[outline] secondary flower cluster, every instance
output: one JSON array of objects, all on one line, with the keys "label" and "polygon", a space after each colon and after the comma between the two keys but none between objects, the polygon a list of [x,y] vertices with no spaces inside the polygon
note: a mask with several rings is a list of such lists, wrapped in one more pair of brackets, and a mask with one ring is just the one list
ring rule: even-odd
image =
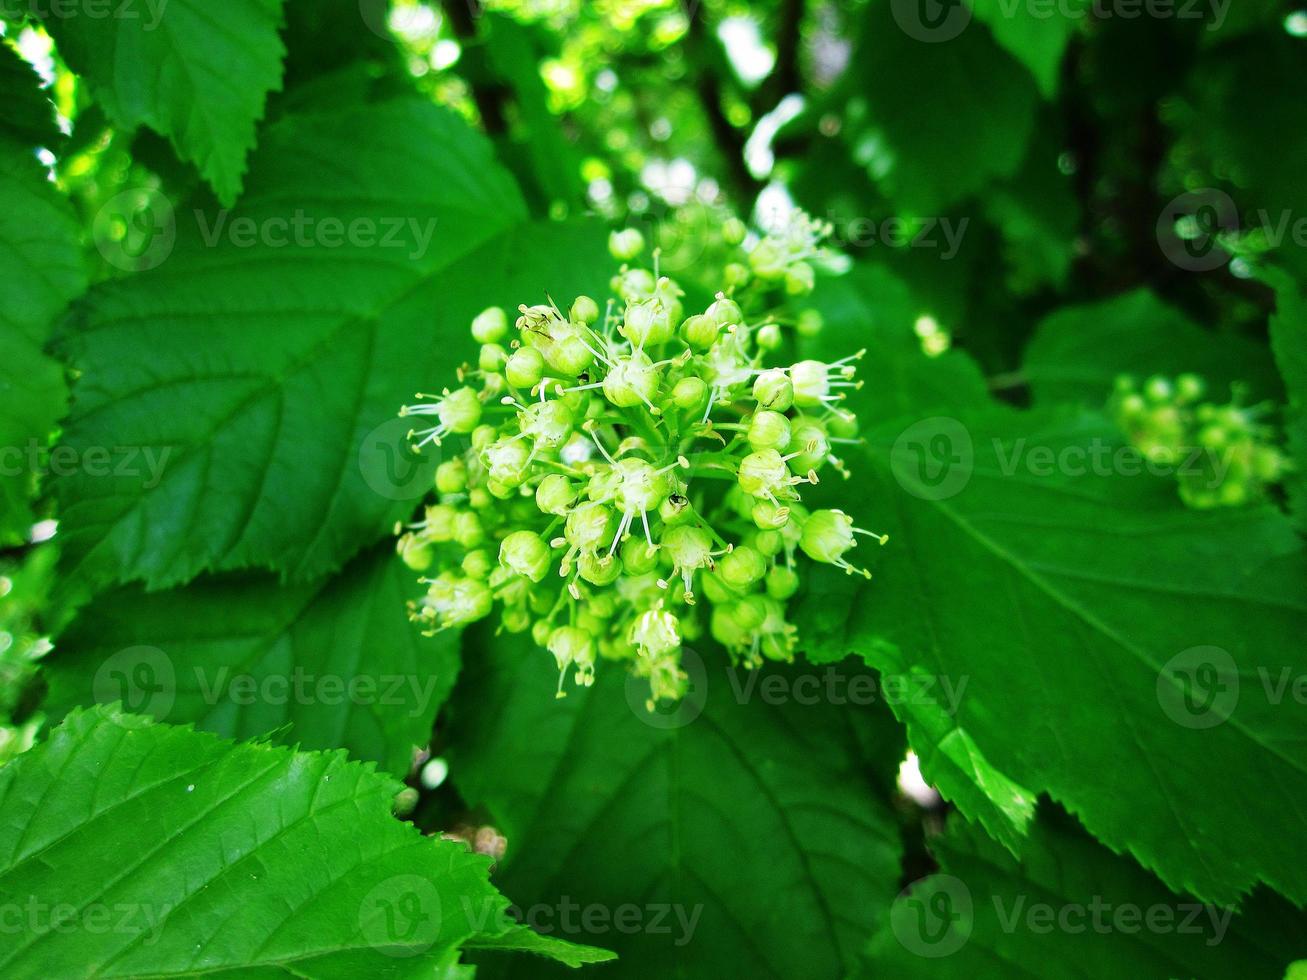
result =
[{"label": "secondary flower cluster", "polygon": [[[498,603],[503,630],[527,632],[554,657],[560,672],[559,696],[569,670],[577,684],[590,685],[599,659],[623,662],[649,682],[653,700],[682,698],[688,686],[680,649],[707,629],[743,665],[792,659],[797,639],[786,609],[799,584],[797,555],[858,572],[847,556],[864,533],[840,510],[809,510],[800,503],[800,487],[816,483],[823,468],[845,472],[835,446],[856,441],[856,418],[839,407],[862,351],[830,364],[806,359],[784,366],[764,366],[765,355],[783,345],[783,327],[812,331],[821,323],[811,310],[792,316],[748,315],[738,301],[763,300],[777,287],[792,296],[811,288],[812,225],[787,238],[764,238],[756,247],[769,249],[738,282],[704,309],[686,317],[679,285],[654,271],[623,265],[604,311],[591,297],[579,296],[565,312],[552,303],[520,307],[514,331],[502,309],[489,308],[474,319],[471,332],[481,346],[478,364],[459,371],[459,385],[402,409],[422,421],[411,434],[415,447],[443,446],[435,478],[436,500],[401,536],[398,549],[409,567],[424,573],[425,596],[411,604],[411,617],[432,632],[484,619]],[[638,231],[615,233],[609,248],[618,259],[633,260],[644,248]],[[742,227],[725,229],[738,245],[745,235]]]},{"label": "secondary flower cluster", "polygon": [[1160,376],[1149,377],[1141,386],[1132,376],[1118,377],[1111,407],[1117,422],[1133,444],[1150,462],[1176,467],[1180,495],[1187,505],[1200,509],[1243,505],[1263,498],[1269,486],[1281,480],[1289,462],[1274,443],[1275,429],[1261,421],[1269,406],[1243,406],[1242,393],[1236,388],[1229,403],[1222,405],[1202,401],[1207,387],[1199,376],[1184,373],[1173,380]]}]

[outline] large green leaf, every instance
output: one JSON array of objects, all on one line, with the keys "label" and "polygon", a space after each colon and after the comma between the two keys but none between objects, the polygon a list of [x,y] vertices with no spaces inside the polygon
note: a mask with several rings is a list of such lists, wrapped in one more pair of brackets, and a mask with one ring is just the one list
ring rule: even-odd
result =
[{"label": "large green leaf", "polygon": [[1186,372],[1198,373],[1209,382],[1209,398],[1227,400],[1232,382],[1245,382],[1254,397],[1276,396],[1281,390],[1272,359],[1264,346],[1233,334],[1218,334],[1195,325],[1187,316],[1165,303],[1148,290],[1140,289],[1092,304],[1061,309],[1042,321],[1026,352],[1025,372],[1038,402],[1076,401],[1101,408],[1111,395],[1116,376],[1129,373],[1141,378],[1156,373],[1173,376]]},{"label": "large green leaf", "polygon": [[1302,953],[1303,917],[1286,902],[1263,892],[1255,896],[1237,916],[1231,908],[1204,905],[1172,893],[1132,862],[1107,851],[1061,813],[1041,815],[1019,863],[973,826],[954,818],[945,834],[931,843],[943,871],[915,882],[893,903],[889,926],[875,935],[869,951],[868,977],[935,978],[945,975],[987,980],[1026,976],[1056,980],[1089,977],[1188,977],[1280,980],[1289,961]]},{"label": "large green leaf", "polygon": [[42,352],[56,316],[86,287],[86,273],[79,242],[79,229],[71,208],[35,159],[34,148],[38,142],[53,142],[59,131],[53,127],[53,108],[39,88],[36,74],[6,45],[0,42],[0,70],[7,94],[0,119],[0,282],[0,440],[0,546],[25,541],[34,517],[29,501],[45,463],[43,453],[52,430],[67,408],[67,396],[62,369]]},{"label": "large green leaf", "polygon": [[1033,78],[979,25],[961,27],[937,40],[914,21],[904,23],[905,12],[928,7],[877,0],[871,6],[861,46],[855,54],[850,75],[838,101],[845,117],[842,129],[854,155],[899,207],[918,215],[940,215],[943,209],[970,196],[996,177],[1011,176],[1020,164],[1033,131],[1038,94]]},{"label": "large green leaf", "polygon": [[[9,978],[64,976],[207,976],[235,970],[243,977],[428,977],[464,943],[484,933],[491,939],[515,931],[505,914],[508,901],[487,882],[488,861],[456,843],[426,837],[391,816],[391,801],[401,785],[335,753],[307,753],[256,743],[233,744],[206,734],[100,708],[72,714],[50,739],[0,771],[0,904],[24,926],[0,951],[0,969]],[[568,954],[591,960],[605,956],[596,950]]]},{"label": "large green leaf", "polygon": [[686,653],[695,688],[675,713],[646,712],[647,681],[626,678],[621,665],[600,663],[595,686],[554,699],[557,675],[550,655],[527,644],[482,643],[472,634],[451,719],[451,772],[466,800],[486,806],[509,841],[502,881],[518,900],[560,935],[614,947],[645,976],[837,977],[847,970],[886,896],[897,890],[898,832],[890,811],[873,790],[869,772],[893,771],[903,753],[897,730],[878,710],[850,711],[850,669],[816,672],[768,668],[758,675],[726,672],[721,650]]},{"label": "large green leaf", "polygon": [[[920,674],[966,687],[947,725],[895,704],[926,756],[949,753],[935,740],[959,730],[1002,778],[957,791],[966,770],[938,764],[941,789],[972,816],[992,816],[1010,801],[1010,784],[1053,795],[1113,850],[1127,850],[1175,889],[1230,903],[1263,881],[1299,902],[1307,898],[1307,873],[1293,857],[1304,845],[1307,780],[1293,680],[1307,671],[1307,659],[1298,640],[1307,625],[1307,570],[1299,543],[1285,519],[1268,507],[1202,514],[1181,508],[1168,479],[1130,473],[1138,464],[1101,416],[995,411],[891,424],[869,434],[870,450],[856,468],[859,521],[890,534],[868,583],[813,568],[811,588],[799,606],[800,632],[816,659],[831,659],[855,650],[901,684]],[[981,806],[976,799],[992,785],[1001,788]],[[830,609],[850,609],[846,621],[831,618]]]},{"label": "large green leaf", "polygon": [[280,86],[284,48],[279,37],[283,0],[228,0],[218,8],[201,0],[167,0],[115,5],[116,11],[97,0],[74,0],[74,4],[42,5],[45,26],[56,40],[60,53],[74,71],[85,76],[93,93],[117,127],[130,131],[144,125],[169,138],[181,157],[195,164],[225,205],[231,205],[240,193],[247,155],[253,146],[268,92]]},{"label": "large green leaf", "polygon": [[[65,442],[142,447],[164,461],[157,479],[146,473],[96,480],[76,476],[59,482],[68,568],[88,582],[143,579],[152,589],[184,582],[203,570],[265,566],[301,581],[334,569],[408,513],[426,489],[434,454],[415,464],[404,448],[407,425],[395,412],[415,394],[454,383],[457,365],[473,350],[466,326],[477,311],[492,303],[510,305],[602,284],[610,267],[600,235],[583,226],[522,226],[522,202],[508,177],[491,159],[488,144],[451,113],[411,100],[287,120],[269,129],[253,167],[248,194],[213,248],[204,243],[218,215],[184,218],[175,251],[157,269],[93,289],[66,338],[70,357],[83,369]],[[299,245],[245,244],[242,227],[282,236],[297,214],[309,222]],[[330,220],[376,232],[376,239],[327,237]]]},{"label": "large green leaf", "polygon": [[129,709],[173,723],[186,722],[227,737],[246,738],[280,730],[286,739],[312,749],[345,748],[355,758],[374,761],[401,777],[411,769],[414,748],[428,743],[435,714],[447,697],[458,669],[457,641],[452,637],[424,638],[405,618],[405,601],[415,589],[411,575],[387,543],[350,562],[336,577],[280,587],[269,575],[221,576],[197,581],[184,588],[149,594],[134,586],[108,592],[81,611],[47,665],[51,690],[46,710],[57,714],[84,703],[122,701]]}]

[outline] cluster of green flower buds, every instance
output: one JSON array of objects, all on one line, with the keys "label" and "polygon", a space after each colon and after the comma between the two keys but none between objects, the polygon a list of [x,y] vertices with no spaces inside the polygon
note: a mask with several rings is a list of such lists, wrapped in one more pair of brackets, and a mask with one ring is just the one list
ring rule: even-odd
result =
[{"label": "cluster of green flower buds", "polygon": [[1262,499],[1268,487],[1279,482],[1290,463],[1274,442],[1274,428],[1262,421],[1270,405],[1244,406],[1242,390],[1236,387],[1228,404],[1219,405],[1205,400],[1206,384],[1194,374],[1181,374],[1173,380],[1160,376],[1152,376],[1140,384],[1130,376],[1118,376],[1110,407],[1117,422],[1133,445],[1151,462],[1174,468],[1183,502],[1197,509],[1239,506]]},{"label": "cluster of green flower buds", "polygon": [[[598,660],[622,662],[650,683],[652,702],[683,697],[689,680],[681,664],[682,646],[708,631],[741,664],[793,659],[797,632],[787,617],[787,602],[798,588],[802,557],[868,575],[848,560],[861,534],[883,541],[838,510],[809,510],[799,495],[826,468],[848,475],[836,453],[839,445],[856,442],[857,420],[841,404],[862,352],[831,364],[805,359],[782,367],[763,363],[783,342],[782,329],[814,329],[814,311],[787,311],[790,280],[762,279],[720,292],[701,312],[687,312],[679,285],[659,273],[656,251],[652,270],[622,264],[603,312],[592,298],[579,296],[565,312],[552,303],[521,307],[514,326],[502,309],[490,308],[474,318],[471,332],[481,346],[477,364],[459,369],[459,386],[418,400],[400,413],[425,420],[410,433],[414,447],[441,446],[434,498],[419,520],[400,529],[399,552],[427,589],[410,607],[411,617],[430,632],[465,626],[499,609],[502,630],[530,633],[558,664],[560,697],[568,673],[582,686],[592,683]],[[609,240],[614,257],[629,263],[644,250],[640,233],[626,229]],[[773,307],[766,313],[745,312],[765,303]]]}]

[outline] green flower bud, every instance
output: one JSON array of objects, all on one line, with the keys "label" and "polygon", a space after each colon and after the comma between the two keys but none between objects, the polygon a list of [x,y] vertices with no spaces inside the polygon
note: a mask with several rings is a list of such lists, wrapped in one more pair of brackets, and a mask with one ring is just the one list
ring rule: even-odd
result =
[{"label": "green flower bud", "polygon": [[531,636],[534,643],[538,646],[544,647],[547,644],[549,637],[553,630],[552,624],[547,620],[537,620],[531,627]]},{"label": "green flower bud", "polygon": [[705,314],[698,314],[687,318],[681,327],[681,332],[684,339],[691,347],[701,351],[707,351],[718,339],[722,328],[713,317]]},{"label": "green flower bud", "polygon": [[789,520],[791,515],[790,508],[768,500],[759,500],[752,505],[750,516],[756,527],[763,530],[775,530],[785,526]]},{"label": "green flower bud", "polygon": [[570,377],[575,377],[584,371],[594,363],[594,353],[581,337],[575,334],[560,337],[546,349],[546,360],[550,367],[561,374]]},{"label": "green flower bud", "polygon": [[740,288],[746,285],[752,277],[749,267],[741,263],[735,262],[726,265],[723,271],[723,282],[729,288]]},{"label": "green flower bud", "polygon": [[709,601],[716,605],[732,602],[739,596],[722,579],[718,571],[712,570],[702,576],[703,590]]},{"label": "green flower bud", "polygon": [[458,513],[457,509],[451,506],[442,504],[437,504],[426,507],[424,513],[424,532],[425,536],[436,542],[448,542],[453,540],[454,523]]},{"label": "green flower bud", "polygon": [[767,574],[766,581],[766,590],[768,595],[775,599],[783,601],[794,595],[798,588],[799,580],[797,573],[789,567],[778,565],[772,568]]},{"label": "green flower bud", "polygon": [[814,360],[805,360],[797,363],[789,370],[794,391],[794,405],[805,408],[821,406],[828,397],[830,380],[827,365],[822,362]]},{"label": "green flower bud", "polygon": [[813,267],[807,263],[799,262],[788,267],[785,274],[785,288],[787,293],[792,296],[799,296],[806,295],[814,290],[815,278]]},{"label": "green flower bud", "polygon": [[602,587],[611,584],[621,576],[623,569],[622,563],[614,556],[595,553],[584,553],[578,558],[577,567],[581,578],[591,584]]},{"label": "green flower bud", "polygon": [[577,682],[587,686],[592,681],[595,658],[594,642],[590,634],[579,628],[570,626],[562,626],[552,631],[547,640],[547,649],[553,656],[560,672],[565,672],[571,666],[577,666]]},{"label": "green flower bud", "polygon": [[766,573],[767,563],[761,554],[750,546],[740,546],[729,552],[720,559],[720,572],[725,583],[737,589],[746,589],[761,580]]},{"label": "green flower bud", "polygon": [[465,386],[448,393],[442,398],[437,407],[437,413],[441,426],[449,432],[464,434],[471,433],[480,421],[482,408],[481,402],[475,390]]},{"label": "green flower bud", "polygon": [[521,347],[510,356],[505,366],[504,373],[508,383],[515,387],[530,389],[540,382],[545,369],[544,358],[540,351],[532,347]]},{"label": "green flower bud", "polygon": [[487,373],[497,373],[503,371],[509,356],[506,349],[498,343],[486,343],[480,348],[478,360],[478,368]]},{"label": "green flower bud", "polygon": [[723,222],[721,233],[724,243],[733,247],[740,245],[745,239],[747,232],[746,226],[740,219],[732,217]]},{"label": "green flower bud", "polygon": [[1188,372],[1177,377],[1176,382],[1176,398],[1183,403],[1193,402],[1199,400],[1205,392],[1205,384],[1199,376]]},{"label": "green flower bud", "polygon": [[564,537],[569,545],[583,553],[592,553],[610,543],[615,529],[613,511],[604,504],[596,502],[587,502],[575,508],[569,513],[565,523]]},{"label": "green flower bud", "polygon": [[554,448],[562,445],[571,434],[573,429],[573,414],[563,402],[555,400],[541,402],[534,402],[521,412],[520,423],[520,430],[535,442],[537,448]]},{"label": "green flower bud", "polygon": [[466,464],[460,456],[438,464],[435,474],[435,487],[438,492],[444,494],[454,494],[463,492],[467,488],[468,473]]},{"label": "green flower bud", "polygon": [[777,350],[781,345],[783,339],[779,325],[772,323],[761,325],[757,332],[756,340],[760,349],[767,351]]},{"label": "green flower bud", "polygon": [[482,549],[477,549],[468,552],[464,557],[461,563],[461,568],[470,578],[479,579],[486,579],[494,569],[494,562],[489,551]]},{"label": "green flower bud", "polygon": [[486,512],[492,509],[493,503],[491,496],[486,489],[479,487],[474,487],[469,491],[468,500],[469,506],[480,512]]},{"label": "green flower bud", "polygon": [[798,453],[787,461],[792,471],[800,474],[820,468],[830,456],[831,448],[823,424],[817,419],[801,415],[794,420],[792,436],[787,448],[790,453]]},{"label": "green flower bud", "polygon": [[854,438],[858,435],[859,425],[857,416],[853,412],[840,410],[834,412],[824,420],[831,435],[840,438],[849,439]]},{"label": "green flower bud", "polygon": [[678,381],[672,389],[672,396],[673,402],[678,408],[692,412],[698,412],[706,406],[709,391],[705,382],[696,377],[687,377]]},{"label": "green flower bud", "polygon": [[808,308],[799,312],[796,324],[796,330],[799,336],[807,338],[816,337],[824,328],[824,319],[821,313],[816,309]]},{"label": "green flower bud", "polygon": [[790,473],[784,460],[776,450],[767,449],[750,453],[741,461],[737,477],[738,484],[743,491],[754,496],[772,499],[779,493],[787,493],[790,487]]},{"label": "green flower bud", "polygon": [[600,310],[595,300],[585,294],[576,298],[570,310],[569,316],[574,322],[589,324],[596,322],[600,314]]},{"label": "green flower bud", "polygon": [[644,460],[628,457],[618,461],[614,468],[620,479],[615,496],[616,505],[624,513],[639,513],[656,509],[670,492],[670,485],[666,475],[666,468],[660,470]]},{"label": "green flower bud", "polygon": [[619,261],[629,261],[635,258],[644,250],[645,244],[644,238],[638,230],[630,228],[611,232],[608,241],[608,246],[610,254]]},{"label": "green flower bud", "polygon": [[743,322],[743,314],[738,304],[731,299],[719,293],[717,299],[707,308],[706,315],[722,327]]},{"label": "green flower bud", "polygon": [[495,427],[487,424],[483,424],[476,427],[471,434],[470,440],[473,449],[479,453],[492,443],[498,438],[498,432]]},{"label": "green flower bud", "polygon": [[628,305],[620,331],[635,347],[656,346],[665,343],[672,338],[674,331],[673,323],[662,303],[655,299],[635,303]]},{"label": "green flower bud", "polygon": [[774,557],[784,548],[784,537],[778,530],[763,530],[754,528],[746,532],[745,543],[755,549],[765,557],[770,558]]},{"label": "green flower bud", "polygon": [[663,552],[670,557],[676,569],[696,569],[706,567],[712,563],[712,553],[713,539],[707,530],[701,526],[685,524],[673,527],[664,531],[660,542]]},{"label": "green flower bud", "polygon": [[472,511],[461,511],[456,514],[453,524],[453,540],[463,548],[474,548],[485,540],[484,528],[478,514]]},{"label": "green flower bud", "polygon": [[523,633],[531,627],[533,620],[529,611],[521,607],[509,607],[505,606],[501,620],[505,630],[510,633],[515,634]]},{"label": "green flower bud", "polygon": [[638,349],[630,355],[615,358],[612,366],[602,385],[603,394],[613,404],[621,408],[628,408],[651,402],[657,390],[659,382],[659,371],[654,366],[650,358]]},{"label": "green flower bud", "polygon": [[415,535],[409,534],[399,538],[397,549],[401,559],[408,568],[420,572],[427,570],[431,565],[435,557],[429,542]]},{"label": "green flower bud", "polygon": [[804,524],[800,545],[803,551],[813,560],[826,563],[837,563],[845,553],[855,545],[852,519],[839,510],[817,510],[812,513]]},{"label": "green flower bud", "polygon": [[620,555],[625,573],[630,576],[640,576],[649,574],[657,567],[659,556],[658,551],[649,547],[647,542],[642,538],[632,536],[620,545]]},{"label": "green flower bud", "polygon": [[672,493],[658,506],[658,516],[666,528],[671,528],[691,520],[696,516],[695,511],[686,497],[677,493]]},{"label": "green flower bud", "polygon": [[791,441],[791,426],[787,417],[775,411],[762,410],[755,413],[750,420],[747,432],[748,441],[753,450],[773,449],[777,450],[784,449]]},{"label": "green flower bud", "polygon": [[428,590],[422,601],[421,618],[435,621],[439,629],[460,627],[485,617],[492,608],[493,598],[489,588],[482,582],[456,576],[451,573],[443,573],[430,583]]},{"label": "green flower bud", "polygon": [[788,255],[780,243],[769,235],[759,243],[748,256],[749,265],[755,275],[764,280],[778,280],[784,276],[788,263]]},{"label": "green flower bud", "polygon": [[507,335],[508,329],[508,317],[503,309],[496,307],[490,307],[478,314],[472,321],[471,330],[472,336],[478,343],[485,344],[497,343]]},{"label": "green flower bud", "polygon": [[500,565],[534,582],[540,582],[548,572],[552,559],[550,548],[540,535],[528,530],[521,530],[510,533],[501,544],[499,554]]},{"label": "green flower bud", "polygon": [[632,624],[628,634],[628,640],[640,648],[641,656],[656,659],[671,653],[680,648],[681,640],[676,617],[670,613],[658,610],[647,610],[639,615]]},{"label": "green flower bud", "polygon": [[644,299],[652,298],[656,290],[656,282],[651,272],[645,269],[629,269],[624,271],[612,281],[613,289],[621,299],[628,303]]},{"label": "green flower bud", "polygon": [[1171,383],[1165,378],[1161,376],[1153,376],[1146,380],[1144,387],[1144,395],[1153,402],[1167,402],[1173,397],[1173,389]]},{"label": "green flower bud", "polygon": [[756,631],[762,626],[766,619],[768,610],[762,596],[746,596],[730,606],[731,614],[737,624],[749,631]]},{"label": "green flower bud", "polygon": [[754,383],[752,393],[760,407],[778,412],[785,412],[793,405],[794,397],[793,386],[787,374],[781,369],[770,369],[759,374]]},{"label": "green flower bud", "polygon": [[535,497],[536,505],[542,513],[560,516],[567,514],[573,507],[577,498],[577,491],[566,476],[559,474],[550,474],[545,477],[536,488]]},{"label": "green flower bud", "polygon": [[526,477],[529,464],[530,450],[524,440],[505,438],[491,444],[482,451],[480,458],[487,470],[491,480],[506,488],[514,488],[521,484]]}]

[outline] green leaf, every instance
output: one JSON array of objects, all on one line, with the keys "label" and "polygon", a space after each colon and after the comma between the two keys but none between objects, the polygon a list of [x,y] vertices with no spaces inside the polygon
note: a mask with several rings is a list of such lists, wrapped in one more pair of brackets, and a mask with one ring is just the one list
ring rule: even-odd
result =
[{"label": "green leaf", "polygon": [[18,144],[30,147],[53,147],[63,139],[55,121],[54,107],[42,88],[41,80],[34,68],[7,43],[0,43],[0,91],[6,92],[6,98],[0,105],[0,132]]},{"label": "green leaf", "polygon": [[1278,270],[1270,270],[1265,277],[1276,290],[1277,309],[1270,319],[1271,344],[1288,396],[1288,405],[1284,414],[1284,425],[1289,453],[1295,467],[1286,477],[1290,507],[1299,530],[1307,531],[1307,302],[1302,291],[1291,277]]},{"label": "green leaf", "polygon": [[237,743],[101,708],[72,714],[49,740],[0,770],[0,904],[25,916],[21,933],[0,950],[0,966],[6,977],[95,976],[206,976],[234,970],[247,977],[428,976],[462,944],[480,934],[501,935],[513,927],[504,920],[507,901],[487,881],[488,860],[453,842],[426,837],[391,816],[391,801],[402,785],[336,753],[297,752],[260,743]]},{"label": "green leaf", "polygon": [[998,43],[1029,69],[1045,99],[1053,99],[1057,94],[1061,61],[1068,43],[1088,15],[1088,0],[1066,0],[1062,3],[1046,5],[1008,0],[969,0],[976,19],[988,25]]},{"label": "green leaf", "polygon": [[1031,76],[981,28],[973,26],[938,41],[917,39],[890,15],[912,7],[879,0],[873,6],[861,48],[854,54],[853,68],[840,100],[847,115],[843,129],[853,154],[898,206],[918,215],[940,215],[945,208],[974,194],[994,179],[1016,173],[1034,129],[1038,93]]},{"label": "green leaf", "polygon": [[[553,926],[553,934],[611,946],[648,976],[718,977],[732,975],[835,977],[850,965],[879,904],[897,889],[898,831],[890,809],[873,793],[866,767],[894,769],[903,754],[898,732],[883,712],[846,707],[853,695],[848,667],[818,672],[767,668],[758,674],[725,671],[726,653],[716,649],[685,653],[694,688],[675,712],[647,712],[648,681],[627,677],[622,664],[600,663],[596,685],[554,699],[558,675],[550,655],[525,643],[482,644],[473,634],[451,719],[451,772],[465,800],[486,806],[510,842],[501,879],[526,910],[526,923]],[[826,691],[834,689],[846,699],[841,707]]]},{"label": "green leaf", "polygon": [[[455,367],[474,350],[466,325],[484,306],[597,285],[611,269],[598,228],[523,225],[521,199],[483,140],[448,111],[406,100],[283,121],[267,130],[242,207],[217,231],[217,214],[183,218],[175,252],[154,270],[93,289],[65,340],[70,356],[82,370],[66,443],[141,447],[165,462],[157,482],[141,475],[93,479],[78,475],[59,482],[68,569],[90,583],[143,579],[151,589],[179,584],[206,570],[270,567],[299,582],[332,570],[409,514],[428,485],[434,453],[415,461],[406,448],[410,421],[396,418],[400,405],[452,381]],[[302,243],[279,248],[275,241],[299,215]],[[339,228],[351,225],[378,236],[341,241]],[[274,243],[244,246],[249,229],[274,235]]]},{"label": "green leaf", "polygon": [[282,17],[282,0],[228,0],[218,11],[202,0],[174,0],[118,6],[123,16],[105,16],[105,6],[95,0],[76,0],[77,6],[60,14],[51,13],[43,20],[69,67],[87,79],[90,89],[115,125],[130,132],[143,125],[170,139],[181,158],[194,163],[225,205],[233,204],[241,190],[247,155],[256,143],[256,125],[263,114],[267,94],[280,86],[285,50],[278,35]]},{"label": "green leaf", "polygon": [[[1307,568],[1300,543],[1285,520],[1269,507],[1201,514],[1181,507],[1169,479],[1130,473],[1140,465],[1102,416],[995,411],[888,425],[869,433],[868,457],[857,466],[859,523],[889,533],[889,543],[872,557],[876,576],[868,583],[812,568],[812,585],[798,608],[800,635],[822,660],[856,651],[898,684],[919,673],[966,688],[951,716],[993,770],[1032,793],[1050,793],[1113,850],[1127,850],[1172,887],[1213,901],[1232,902],[1263,881],[1298,902],[1307,897],[1307,874],[1293,857],[1306,844],[1300,815],[1307,807],[1307,770],[1298,751],[1300,726],[1292,682],[1307,671],[1300,637],[1307,628]],[[1005,791],[980,804],[954,780],[941,785],[971,817],[1004,805]],[[894,709],[928,745],[913,744],[923,756],[940,750],[931,727],[896,702]],[[843,625],[822,624],[832,608],[851,610]]]},{"label": "green leaf", "polygon": [[460,664],[454,637],[425,638],[407,621],[404,604],[415,590],[411,575],[386,543],[363,554],[334,577],[282,588],[269,576],[222,576],[198,580],[184,588],[152,594],[131,586],[106,593],[84,609],[58,642],[58,653],[46,661],[50,693],[45,709],[56,716],[82,703],[122,701],[128,709],[174,723],[188,723],[226,737],[249,738],[280,730],[286,739],[310,749],[345,748],[354,758],[376,762],[401,778],[411,770],[414,748],[428,744],[435,714],[448,696]]},{"label": "green leaf", "polygon": [[1233,334],[1220,334],[1204,329],[1147,290],[1139,289],[1093,304],[1064,308],[1043,319],[1026,351],[1025,372],[1036,399],[1042,404],[1070,401],[1101,408],[1110,399],[1116,377],[1127,373],[1141,378],[1156,373],[1172,377],[1185,372],[1197,373],[1209,382],[1209,398],[1227,400],[1231,383],[1246,382],[1254,399],[1277,396],[1281,391],[1273,362],[1264,346]]},{"label": "green leaf", "polygon": [[930,843],[943,871],[913,883],[896,901],[888,918],[892,924],[873,937],[866,976],[920,977],[961,976],[983,980],[1028,976],[1055,980],[1088,977],[1189,977],[1278,980],[1288,960],[1301,953],[1302,915],[1281,899],[1259,892],[1237,916],[1231,908],[1204,905],[1172,893],[1131,861],[1108,852],[1063,814],[1053,813],[1038,820],[1019,863],[976,828],[954,818],[945,834]]},{"label": "green leaf", "polygon": [[[14,131],[6,128],[0,141],[0,279],[5,285],[0,291],[0,455],[0,546],[25,542],[35,516],[30,505],[51,431],[67,409],[67,393],[61,367],[41,352],[55,318],[86,285],[86,273],[81,254],[77,222],[70,207],[44,173],[29,148],[10,142],[9,136],[36,136],[29,129]],[[27,116],[21,105],[27,96],[41,100],[29,70],[28,77],[13,81],[13,100],[6,102],[11,112]],[[12,53],[1,43],[0,51]]]}]

